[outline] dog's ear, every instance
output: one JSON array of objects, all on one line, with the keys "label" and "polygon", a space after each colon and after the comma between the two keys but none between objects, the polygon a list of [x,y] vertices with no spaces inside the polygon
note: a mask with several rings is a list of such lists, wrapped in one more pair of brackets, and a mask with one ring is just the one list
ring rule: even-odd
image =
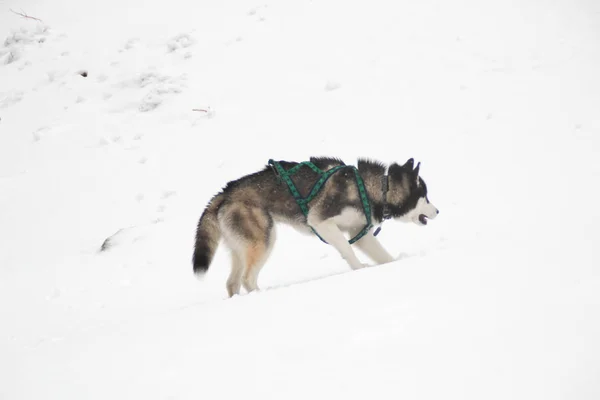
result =
[{"label": "dog's ear", "polygon": [[411,158],[407,160],[407,161],[403,166],[403,168],[409,169],[411,171],[413,170],[414,160],[415,159]]},{"label": "dog's ear", "polygon": [[413,172],[413,175],[417,181],[418,179],[420,166],[420,162],[419,161],[416,167]]}]

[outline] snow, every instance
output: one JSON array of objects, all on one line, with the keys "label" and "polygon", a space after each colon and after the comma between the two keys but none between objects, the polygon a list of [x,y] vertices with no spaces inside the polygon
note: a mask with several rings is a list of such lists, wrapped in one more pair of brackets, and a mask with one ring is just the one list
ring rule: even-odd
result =
[{"label": "snow", "polygon": [[[600,399],[600,260],[596,247],[600,239],[599,141],[600,67],[600,6],[593,1],[517,2],[475,0],[400,2],[281,1],[272,3],[172,1],[167,4],[125,0],[84,4],[68,0],[22,2],[2,0],[0,8],[0,399],[69,399],[146,398],[151,399],[234,398],[579,399]],[[311,155],[333,155],[352,163],[359,155],[398,163],[414,156],[440,216],[425,227],[387,221],[378,237],[399,261],[353,272],[331,247],[286,227],[278,227],[278,243],[258,280],[262,291],[227,299],[225,285],[230,257],[221,247],[206,277],[199,282],[192,274],[191,257],[196,222],[207,202],[227,181],[262,168],[269,158],[304,161]],[[42,23],[16,15],[12,10],[42,19]]]}]

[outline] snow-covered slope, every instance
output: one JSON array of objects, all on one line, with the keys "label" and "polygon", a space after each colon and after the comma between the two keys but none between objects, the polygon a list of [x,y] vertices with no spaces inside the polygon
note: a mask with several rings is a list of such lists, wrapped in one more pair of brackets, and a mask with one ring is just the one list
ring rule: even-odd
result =
[{"label": "snow-covered slope", "polygon": [[[600,398],[600,260],[596,247],[600,239],[600,163],[596,160],[600,150],[600,6],[593,1],[519,2],[466,0],[401,2],[283,1],[264,3],[174,0],[167,4],[128,0],[83,4],[69,0],[19,2],[4,0],[0,2],[0,233],[0,399],[157,398],[249,398],[590,399]],[[259,278],[260,292],[226,300],[227,252],[219,251],[204,281],[193,278],[190,261],[196,222],[207,201],[227,181],[261,168],[269,158],[304,160],[311,155],[334,155],[351,162],[360,155],[388,162],[416,158],[441,216],[425,228],[387,222],[379,238],[399,261],[352,273],[332,248],[283,226],[278,231],[278,244]],[[110,249],[98,251],[110,236]],[[43,20],[23,18],[11,10]]]}]

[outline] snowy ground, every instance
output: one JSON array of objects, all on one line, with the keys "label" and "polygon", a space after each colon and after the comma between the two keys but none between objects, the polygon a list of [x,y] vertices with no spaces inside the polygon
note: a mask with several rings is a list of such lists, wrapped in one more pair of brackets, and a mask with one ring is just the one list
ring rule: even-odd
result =
[{"label": "snowy ground", "polygon": [[[255,3],[233,0],[210,2],[182,0],[152,4],[138,0],[109,0],[86,5],[72,0],[36,1],[0,0],[0,199],[0,399],[146,399],[236,398],[575,399],[600,399],[600,198],[600,4],[594,1],[516,2],[476,0],[399,2],[286,1]],[[284,227],[278,230],[279,242],[258,281],[263,291],[226,300],[227,252],[219,251],[204,281],[193,278],[190,261],[196,222],[209,198],[227,181],[262,167],[269,158],[303,160],[312,155],[335,155],[351,163],[359,155],[391,162],[416,157],[440,216],[425,228],[387,222],[379,238],[400,261],[352,273],[332,248]],[[98,252],[105,239],[114,234],[110,250]],[[39,18],[41,22],[19,16],[11,10]]]}]

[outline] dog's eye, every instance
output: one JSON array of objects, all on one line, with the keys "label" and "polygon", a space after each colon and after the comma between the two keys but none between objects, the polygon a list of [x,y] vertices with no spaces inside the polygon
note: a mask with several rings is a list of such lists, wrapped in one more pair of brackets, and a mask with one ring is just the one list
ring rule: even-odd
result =
[{"label": "dog's eye", "polygon": [[428,198],[427,196],[426,199],[426,200],[429,205],[430,202]]}]

